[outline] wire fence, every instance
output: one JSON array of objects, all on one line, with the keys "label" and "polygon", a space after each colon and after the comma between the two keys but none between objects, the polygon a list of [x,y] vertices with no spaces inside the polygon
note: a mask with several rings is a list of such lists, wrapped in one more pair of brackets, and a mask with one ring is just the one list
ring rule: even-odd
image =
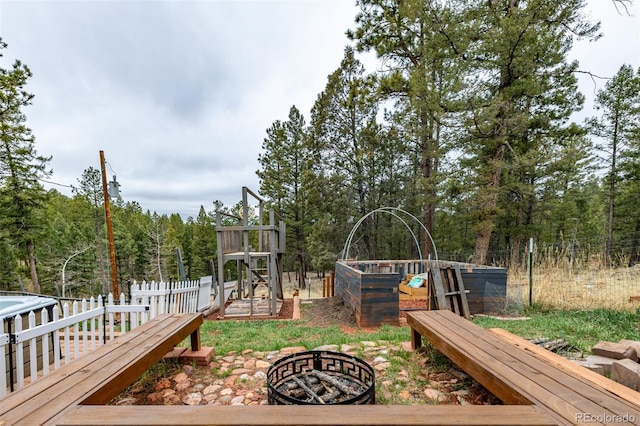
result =
[{"label": "wire fence", "polygon": [[[617,240],[611,247],[610,256],[606,256],[606,245],[603,239],[580,240],[574,239],[554,244],[538,244],[534,241],[531,249],[528,240],[517,254],[509,248],[494,249],[489,251],[487,257],[487,264],[508,268],[507,311],[521,312],[530,302],[554,309],[593,309],[602,308],[634,311],[640,309],[640,260],[638,256],[640,248],[634,238]],[[452,252],[443,251],[440,258],[460,262],[470,262],[472,258],[472,250],[460,250]]]}]

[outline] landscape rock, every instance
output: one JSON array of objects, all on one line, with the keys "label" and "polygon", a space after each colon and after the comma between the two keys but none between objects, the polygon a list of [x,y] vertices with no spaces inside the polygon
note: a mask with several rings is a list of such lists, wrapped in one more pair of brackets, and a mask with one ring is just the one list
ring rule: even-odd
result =
[{"label": "landscape rock", "polygon": [[312,350],[319,351],[334,351],[334,352],[338,350],[338,345],[333,344],[329,344],[327,345],[323,345],[315,348]]},{"label": "landscape rock", "polygon": [[[268,405],[267,397],[266,372],[275,360],[287,355],[308,350],[301,346],[292,346],[279,351],[263,352],[255,352],[245,349],[242,354],[230,353],[223,355],[216,355],[207,366],[197,366],[186,365],[168,378],[159,378],[151,391],[146,385],[136,385],[112,403],[120,405],[138,405],[143,404],[154,405]],[[454,370],[433,374],[428,372],[428,366],[424,367],[424,375],[417,374],[408,368],[400,369],[388,378],[384,377],[399,353],[403,351],[402,344],[392,345],[385,341],[364,341],[350,345],[340,345],[342,352],[360,353],[365,352],[364,356],[358,355],[375,368],[376,376],[380,378],[380,395],[393,403],[430,404],[435,402],[446,403],[486,403],[488,397],[486,393],[475,390],[467,397],[465,392],[459,392],[461,380],[472,380],[467,376]],[[418,365],[426,366],[427,356],[421,353],[411,354]],[[438,389],[424,390],[423,386],[415,387],[417,381],[425,382],[429,381]],[[315,349],[322,350],[338,350],[338,345],[324,345]]]},{"label": "landscape rock", "polygon": [[213,394],[219,391],[222,387],[222,386],[215,384],[208,386],[204,389],[202,393],[206,396],[207,395]]},{"label": "landscape rock", "polygon": [[440,402],[445,401],[446,397],[441,391],[434,389],[428,388],[424,390],[424,392],[425,396],[429,399],[435,401]]},{"label": "landscape rock", "polygon": [[593,354],[610,358],[617,359],[623,359],[627,358],[637,362],[638,358],[636,351],[633,347],[629,345],[611,342],[601,341],[595,345],[592,349]]},{"label": "landscape rock", "polygon": [[186,379],[176,383],[175,388],[175,390],[179,392],[184,391],[190,388],[191,386],[191,381],[190,379]]},{"label": "landscape rock", "polygon": [[237,396],[230,401],[231,405],[243,405],[245,398],[244,396],[240,395],[241,396]]},{"label": "landscape rock", "polygon": [[306,347],[300,346],[296,346],[298,347],[286,347],[281,349],[280,351],[280,355],[288,355],[307,351]]},{"label": "landscape rock", "polygon": [[255,366],[256,368],[261,369],[268,368],[272,365],[269,362],[261,360],[257,360]]},{"label": "landscape rock", "polygon": [[181,382],[188,379],[188,375],[186,373],[182,372],[173,377],[173,380],[177,383]]},{"label": "landscape rock", "polygon": [[605,375],[605,371],[602,365],[600,365],[593,363],[586,359],[572,359],[571,361],[575,363],[592,371],[601,375]]},{"label": "landscape rock", "polygon": [[232,375],[239,375],[253,373],[253,370],[248,368],[240,368],[232,370]]},{"label": "landscape rock", "polygon": [[182,401],[185,405],[200,405],[201,402],[203,397],[201,393],[190,393],[183,398]]},{"label": "landscape rock", "polygon": [[624,359],[613,362],[612,366],[611,373],[611,379],[636,391],[640,391],[640,364],[629,359]]},{"label": "landscape rock", "polygon": [[616,360],[611,358],[595,355],[590,355],[586,357],[585,361],[591,365],[601,366],[605,375],[611,375],[611,366]]},{"label": "landscape rock", "polygon": [[170,388],[171,386],[171,381],[167,378],[163,378],[157,383],[156,384],[154,388],[155,391],[158,392],[164,389]]},{"label": "landscape rock", "polygon": [[638,358],[640,358],[640,341],[635,340],[631,340],[623,339],[618,342],[619,343],[623,345],[627,345],[633,347],[636,351],[637,356],[638,354]]}]

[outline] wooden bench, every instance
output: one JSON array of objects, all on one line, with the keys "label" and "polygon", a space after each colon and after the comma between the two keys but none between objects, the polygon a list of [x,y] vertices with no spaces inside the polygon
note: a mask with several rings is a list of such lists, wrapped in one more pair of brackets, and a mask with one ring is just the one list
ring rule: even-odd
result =
[{"label": "wooden bench", "polygon": [[597,424],[638,424],[640,420],[640,394],[635,398],[630,394],[619,395],[574,370],[566,367],[566,362],[558,360],[557,354],[536,355],[521,344],[515,344],[516,340],[482,328],[447,310],[410,312],[407,317],[408,324],[412,329],[412,344],[414,348],[420,347],[422,337],[426,338],[430,343],[506,404],[523,405],[533,405],[549,416],[555,422],[562,425],[592,423]]},{"label": "wooden bench", "polygon": [[[98,348],[94,351],[9,395],[0,402],[0,425],[29,425],[56,424],[65,414],[83,404],[105,404],[120,393],[184,339],[191,336],[191,348],[195,351],[200,350],[200,339],[199,328],[203,321],[203,314],[169,314],[159,316]],[[93,423],[98,420],[94,419],[88,423]]]}]

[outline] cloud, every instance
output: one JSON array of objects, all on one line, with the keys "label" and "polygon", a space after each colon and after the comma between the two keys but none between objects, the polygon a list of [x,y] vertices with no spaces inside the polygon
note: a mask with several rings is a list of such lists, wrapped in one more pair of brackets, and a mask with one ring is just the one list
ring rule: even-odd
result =
[{"label": "cloud", "polygon": [[[352,0],[316,1],[0,1],[0,35],[9,46],[0,62],[3,68],[19,57],[34,73],[27,89],[36,95],[33,106],[27,108],[28,124],[36,137],[38,153],[52,156],[53,181],[74,185],[87,167],[99,168],[99,150],[104,150],[110,174],[116,174],[126,201],[137,201],[144,210],[195,217],[201,205],[211,211],[213,199],[231,206],[240,200],[242,185],[259,192],[257,159],[267,129],[276,120],[286,120],[291,106],[295,104],[309,122],[311,107],[326,84],[327,78],[339,65],[348,41],[343,33],[353,25],[357,9]],[[618,17],[610,1],[589,0],[593,16],[603,19],[604,39],[594,44],[576,44],[574,53],[584,69],[611,77],[623,62],[639,66],[638,1],[633,7],[634,18]],[[593,83],[585,76],[579,76],[584,91],[591,90]],[[371,53],[364,58],[373,72]]]},{"label": "cloud", "polygon": [[0,33],[9,46],[1,66],[7,66],[9,58],[18,57],[35,73],[27,88],[36,95],[33,106],[26,111],[41,154],[53,156],[54,181],[74,185],[87,167],[99,168],[99,150],[104,150],[110,174],[117,174],[125,200],[136,201],[144,208],[161,213],[179,212],[184,218],[197,215],[200,204],[210,211],[214,199],[231,206],[240,200],[242,185],[259,192],[257,159],[266,130],[276,119],[286,119],[291,105],[296,104],[306,116],[326,81],[326,76],[339,66],[347,40],[343,32],[352,25],[356,7],[349,1],[157,1],[79,2],[57,1],[28,2],[8,1],[0,2]]}]

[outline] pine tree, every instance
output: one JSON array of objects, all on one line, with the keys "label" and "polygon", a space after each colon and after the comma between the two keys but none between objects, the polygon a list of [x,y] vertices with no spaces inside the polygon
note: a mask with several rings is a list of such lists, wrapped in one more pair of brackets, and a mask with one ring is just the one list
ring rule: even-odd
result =
[{"label": "pine tree", "polygon": [[475,178],[472,185],[478,188],[474,202],[476,240],[473,261],[484,264],[500,210],[499,200],[506,189],[505,174],[514,160],[523,159],[531,152],[538,150],[552,127],[557,128],[565,123],[571,111],[580,107],[582,100],[577,91],[577,83],[572,75],[578,64],[568,62],[567,57],[574,36],[595,38],[599,25],[587,23],[580,14],[584,4],[584,0],[573,0],[562,2],[550,2],[543,0],[503,0],[488,2],[477,1],[469,3],[466,15],[473,31],[467,54],[473,64],[471,70],[477,78],[468,88],[469,108],[467,126],[470,130],[467,150],[471,153],[471,162],[475,167]]},{"label": "pine tree", "polygon": [[[16,60],[10,70],[0,68],[0,207],[2,228],[9,232],[6,241],[18,248],[20,255],[27,263],[34,293],[41,293],[37,269],[36,243],[42,220],[40,213],[46,199],[46,193],[38,180],[51,174],[46,168],[50,158],[38,155],[35,146],[35,138],[26,124],[24,109],[32,103],[33,95],[24,90],[31,73],[27,66]],[[0,38],[0,52],[7,46]]]},{"label": "pine tree", "polygon": [[307,164],[309,151],[306,143],[307,133],[304,117],[294,105],[289,112],[288,120],[283,123],[277,120],[267,131],[267,136],[264,140],[262,147],[263,152],[259,156],[261,169],[256,172],[260,179],[260,192],[281,214],[287,226],[287,239],[288,263],[297,267],[299,288],[306,288],[305,280],[308,262],[308,255],[306,245],[306,229],[310,225],[305,203],[307,189],[303,183],[303,178]]},{"label": "pine tree", "polygon": [[[460,14],[461,7],[458,1],[446,2],[411,0],[358,0],[362,12],[356,17],[357,29],[347,33],[350,38],[357,41],[357,48],[362,51],[375,50],[386,68],[381,84],[383,93],[388,97],[397,101],[396,108],[404,111],[403,130],[406,136],[405,141],[413,145],[411,161],[414,168],[420,172],[412,186],[418,194],[404,194],[416,202],[417,206],[406,206],[410,211],[417,210],[429,232],[433,234],[438,200],[438,186],[441,182],[440,163],[447,149],[443,142],[446,131],[446,123],[451,114],[460,108],[460,94],[464,73],[463,52],[467,43],[466,25]],[[432,254],[433,249],[425,237],[423,253]]]},{"label": "pine tree", "polygon": [[[324,179],[324,183],[330,185],[328,195],[316,200],[326,205],[318,208],[318,212],[338,214],[342,223],[351,224],[379,206],[380,198],[380,184],[384,177],[382,170],[386,161],[392,159],[384,145],[388,141],[381,137],[381,130],[376,121],[378,110],[378,101],[376,91],[376,79],[372,76],[364,76],[364,66],[355,58],[353,49],[347,48],[339,69],[330,75],[324,91],[319,95],[311,113],[312,117],[310,143],[313,151],[317,153],[317,159],[313,165],[314,169],[313,180]],[[376,258],[377,248],[375,242],[374,223],[369,219],[363,225],[364,252],[371,258]],[[330,199],[341,201],[335,208],[326,208]],[[317,186],[310,183],[309,187]]]},{"label": "pine tree", "polygon": [[[640,124],[640,77],[635,75],[630,65],[622,65],[614,77],[606,83],[604,89],[598,92],[595,101],[595,109],[602,112],[600,117],[593,118],[588,121],[591,131],[603,141],[601,148],[604,155],[603,160],[606,164],[607,178],[607,196],[608,200],[606,244],[605,249],[605,262],[611,262],[612,249],[614,242],[614,225],[616,218],[616,206],[617,184],[621,178],[619,160],[626,155],[632,143],[637,141]],[[627,169],[632,169],[633,160],[627,165]]]}]

